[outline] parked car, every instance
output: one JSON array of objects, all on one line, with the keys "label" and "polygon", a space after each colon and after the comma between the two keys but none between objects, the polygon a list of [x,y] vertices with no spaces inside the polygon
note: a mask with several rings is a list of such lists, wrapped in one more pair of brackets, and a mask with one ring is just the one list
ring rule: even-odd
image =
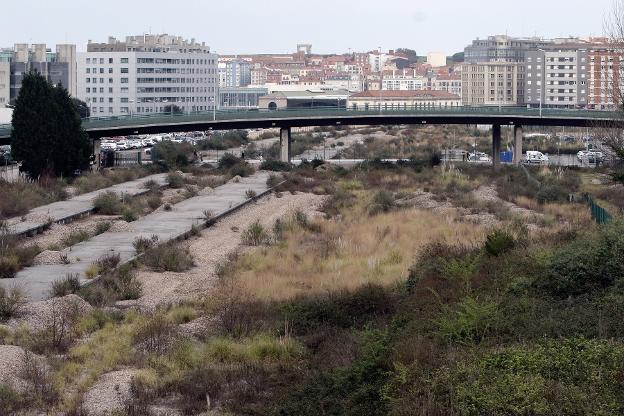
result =
[{"label": "parked car", "polygon": [[155,141],[151,138],[145,138],[141,140],[143,141],[142,142],[144,147],[152,147],[155,145]]},{"label": "parked car", "polygon": [[117,150],[117,146],[116,143],[112,142],[102,142],[100,146],[101,151],[106,151],[110,150],[115,151]]},{"label": "parked car", "polygon": [[524,159],[525,163],[532,164],[544,164],[548,163],[549,160],[548,156],[538,151],[527,151]]},{"label": "parked car", "polygon": [[130,144],[130,142],[126,140],[121,140],[116,143],[117,147],[117,150],[127,150],[131,149]]},{"label": "parked car", "polygon": [[477,163],[490,163],[492,162],[490,157],[486,154],[482,152],[473,152],[468,155],[468,162]]}]

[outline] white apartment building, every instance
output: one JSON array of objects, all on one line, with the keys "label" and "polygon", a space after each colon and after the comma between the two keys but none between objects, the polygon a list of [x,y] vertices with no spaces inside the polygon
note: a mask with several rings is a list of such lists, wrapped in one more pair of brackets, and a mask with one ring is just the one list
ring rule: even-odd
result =
[{"label": "white apartment building", "polygon": [[167,111],[167,106],[178,106],[183,112],[210,111],[217,102],[218,84],[217,55],[210,52],[209,46],[167,35],[127,36],[125,43],[109,37],[109,43],[101,44],[89,43],[87,52],[78,53],[77,59],[78,97],[87,103],[91,110],[92,116],[110,116],[159,113]]},{"label": "white apartment building", "polygon": [[389,76],[384,76],[382,80],[382,89],[385,90],[411,91],[416,90],[422,90],[427,89],[427,80],[425,77],[412,75],[393,75]]},{"label": "white apartment building", "polygon": [[0,58],[0,108],[4,107],[9,104],[10,96],[10,63],[7,61],[2,61]]}]

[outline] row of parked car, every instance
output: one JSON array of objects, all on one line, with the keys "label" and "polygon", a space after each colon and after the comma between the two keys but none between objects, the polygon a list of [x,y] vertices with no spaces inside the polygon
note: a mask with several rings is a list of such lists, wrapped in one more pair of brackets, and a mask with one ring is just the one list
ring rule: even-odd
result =
[{"label": "row of parked car", "polygon": [[582,150],[577,153],[577,159],[582,162],[596,163],[597,162],[603,162],[605,158],[604,152],[593,150]]},{"label": "row of parked car", "polygon": [[188,143],[194,145],[199,141],[208,138],[205,132],[194,132],[181,134],[173,133],[152,135],[124,136],[109,138],[102,138],[100,146],[101,151],[118,151],[148,148],[153,146],[157,143],[164,141],[167,141],[175,143]]}]

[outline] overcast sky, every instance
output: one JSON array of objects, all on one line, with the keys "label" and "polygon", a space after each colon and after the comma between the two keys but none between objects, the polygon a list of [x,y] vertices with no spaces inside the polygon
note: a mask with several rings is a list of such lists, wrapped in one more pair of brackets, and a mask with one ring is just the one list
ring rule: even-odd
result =
[{"label": "overcast sky", "polygon": [[217,53],[229,54],[234,53],[293,52],[297,43],[312,43],[314,52],[322,53],[372,50],[380,46],[385,50],[403,47],[414,49],[421,55],[431,51],[440,51],[450,54],[460,51],[474,38],[495,34],[552,37],[601,35],[604,17],[613,0],[461,0],[181,0],[1,0],[2,27],[0,31],[0,46],[11,46],[15,43],[76,43],[79,51],[86,49],[87,40],[106,41],[109,35],[121,38],[150,32],[176,34],[206,42]]}]

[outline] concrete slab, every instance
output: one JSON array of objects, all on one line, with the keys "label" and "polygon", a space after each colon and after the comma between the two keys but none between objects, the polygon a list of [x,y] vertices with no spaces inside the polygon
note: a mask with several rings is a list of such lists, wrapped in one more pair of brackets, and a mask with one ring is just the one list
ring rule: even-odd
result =
[{"label": "concrete slab", "polygon": [[89,283],[84,273],[89,266],[106,254],[119,254],[123,264],[137,256],[133,244],[136,238],[142,236],[148,238],[155,234],[161,243],[182,237],[189,232],[193,226],[200,226],[205,222],[203,212],[208,209],[216,216],[224,215],[250,201],[245,192],[252,189],[258,196],[269,190],[266,182],[269,176],[268,172],[258,172],[252,176],[242,179],[237,183],[231,182],[216,188],[209,194],[191,198],[172,206],[172,210],[154,212],[131,223],[131,230],[124,232],[106,232],[64,250],[71,263],[66,265],[44,265],[27,268],[19,272],[15,278],[0,280],[0,285],[7,287],[14,285],[20,286],[33,301],[48,298],[52,283],[70,273],[79,275],[83,284]]},{"label": "concrete slab", "polygon": [[36,233],[44,229],[48,222],[61,223],[69,222],[74,219],[90,213],[94,210],[93,202],[100,194],[111,191],[116,193],[122,198],[126,196],[130,197],[140,195],[148,191],[144,185],[147,181],[152,180],[162,186],[167,185],[167,173],[148,176],[135,180],[119,184],[99,190],[79,195],[64,201],[60,201],[34,208],[27,214],[37,219],[33,221],[22,221],[20,217],[8,219],[6,222],[11,233],[18,236],[32,234]]}]

